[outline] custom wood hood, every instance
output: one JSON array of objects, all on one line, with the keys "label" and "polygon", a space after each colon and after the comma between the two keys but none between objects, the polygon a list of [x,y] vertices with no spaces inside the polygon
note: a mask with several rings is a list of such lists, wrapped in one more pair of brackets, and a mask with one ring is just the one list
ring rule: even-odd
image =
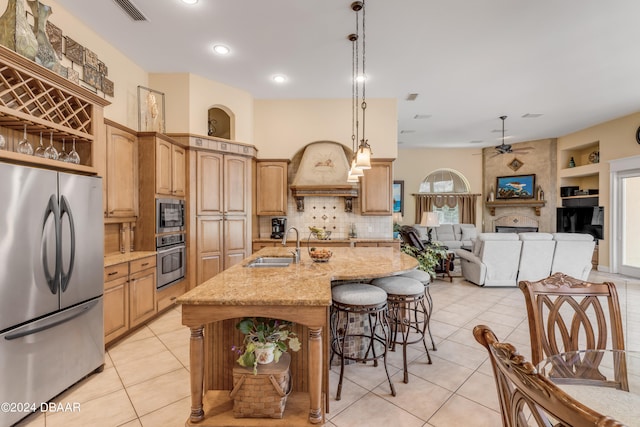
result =
[{"label": "custom wood hood", "polygon": [[297,211],[304,211],[304,196],[345,197],[345,212],[352,212],[352,197],[358,197],[358,186],[347,182],[349,167],[348,157],[344,146],[338,143],[329,141],[321,141],[309,144],[299,153],[301,157],[298,163],[294,158],[295,171],[291,186],[292,196],[296,199]]},{"label": "custom wood hood", "polygon": [[335,185],[331,186],[321,185],[291,185],[290,187],[292,195],[296,200],[297,211],[304,211],[304,196],[344,197],[345,201],[345,212],[352,212],[352,198],[359,196],[358,186],[346,185]]}]

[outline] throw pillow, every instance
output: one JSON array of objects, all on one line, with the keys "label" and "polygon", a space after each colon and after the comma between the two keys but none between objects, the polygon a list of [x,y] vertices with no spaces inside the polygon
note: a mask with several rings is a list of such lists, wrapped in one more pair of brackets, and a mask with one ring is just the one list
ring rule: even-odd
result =
[{"label": "throw pillow", "polygon": [[477,230],[474,228],[462,228],[461,241],[470,241],[476,239],[477,235]]}]

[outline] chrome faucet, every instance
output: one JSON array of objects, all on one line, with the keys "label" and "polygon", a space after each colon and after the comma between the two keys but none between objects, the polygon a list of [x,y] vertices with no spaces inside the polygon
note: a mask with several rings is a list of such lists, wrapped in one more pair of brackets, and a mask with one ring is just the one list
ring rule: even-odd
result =
[{"label": "chrome faucet", "polygon": [[294,261],[296,264],[299,263],[300,259],[300,240],[299,233],[298,229],[294,227],[290,227],[284,234],[283,236],[282,245],[286,247],[286,239],[288,234],[291,230],[295,230],[296,234],[296,247],[295,251],[291,251],[294,257]]}]

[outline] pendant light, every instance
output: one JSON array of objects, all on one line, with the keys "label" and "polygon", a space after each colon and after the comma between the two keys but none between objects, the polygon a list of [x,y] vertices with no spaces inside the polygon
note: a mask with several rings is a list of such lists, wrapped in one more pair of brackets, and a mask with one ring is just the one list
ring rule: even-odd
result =
[{"label": "pendant light", "polygon": [[364,175],[363,169],[356,168],[356,154],[357,132],[359,126],[357,121],[358,113],[358,92],[356,80],[357,76],[357,45],[358,35],[353,33],[348,36],[348,38],[352,43],[352,103],[351,107],[352,119],[352,137],[351,135],[353,155],[349,172],[347,182],[352,183],[356,183],[359,181],[359,177]]},{"label": "pendant light", "polygon": [[371,169],[371,148],[366,137],[366,110],[367,106],[366,99],[366,83],[367,79],[366,70],[366,9],[365,0],[361,1],[352,2],[351,8],[356,12],[356,22],[357,20],[358,11],[362,10],[362,77],[361,81],[362,87],[362,100],[360,105],[362,117],[362,137],[356,153],[356,163],[355,167],[361,169]]}]

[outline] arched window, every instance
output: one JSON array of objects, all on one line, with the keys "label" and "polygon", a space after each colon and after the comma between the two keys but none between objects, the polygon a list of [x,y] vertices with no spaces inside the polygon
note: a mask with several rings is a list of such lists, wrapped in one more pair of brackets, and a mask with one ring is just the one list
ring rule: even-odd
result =
[{"label": "arched window", "polygon": [[417,197],[416,209],[417,219],[419,220],[425,211],[438,213],[439,221],[442,224],[454,224],[466,222],[475,222],[475,195],[470,194],[470,186],[468,180],[460,173],[452,169],[443,168],[431,172],[421,183]]}]

